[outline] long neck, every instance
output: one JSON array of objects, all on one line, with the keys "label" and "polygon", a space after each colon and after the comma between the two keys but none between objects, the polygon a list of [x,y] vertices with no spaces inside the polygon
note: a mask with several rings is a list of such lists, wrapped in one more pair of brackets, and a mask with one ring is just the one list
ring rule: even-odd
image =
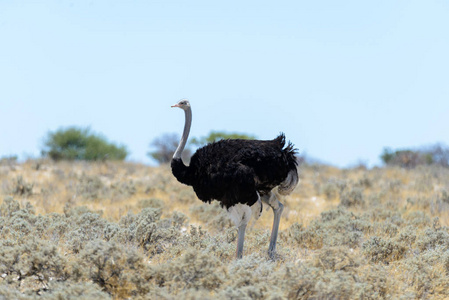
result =
[{"label": "long neck", "polygon": [[190,107],[186,107],[188,108],[184,110],[185,112],[185,124],[182,137],[181,138],[180,142],[173,156],[173,159],[181,159],[182,153],[184,149],[187,142],[190,130],[192,119],[192,112]]}]

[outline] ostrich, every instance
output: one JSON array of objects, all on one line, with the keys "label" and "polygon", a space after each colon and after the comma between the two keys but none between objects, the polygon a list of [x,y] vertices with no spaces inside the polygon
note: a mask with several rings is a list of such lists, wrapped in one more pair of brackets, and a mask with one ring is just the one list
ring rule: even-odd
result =
[{"label": "ostrich", "polygon": [[192,118],[191,106],[188,100],[183,99],[171,107],[181,108],[185,113],[185,124],[183,134],[171,162],[172,172],[179,182],[191,186],[200,200],[209,203],[213,200],[218,200],[222,207],[226,208],[231,219],[238,229],[237,249],[236,253],[237,259],[242,258],[245,232],[246,227],[252,216],[256,219],[262,214],[262,201],[272,208],[274,213],[274,218],[268,252],[270,259],[274,258],[280,219],[284,207],[272,191],[277,185],[279,194],[287,195],[292,192],[298,182],[297,163],[295,156],[297,150],[290,142],[285,147],[285,137],[282,133],[276,138],[272,140],[250,140],[234,139],[222,140],[211,143],[197,150],[191,158],[189,166],[184,165],[181,156],[186,144],[190,130]]}]

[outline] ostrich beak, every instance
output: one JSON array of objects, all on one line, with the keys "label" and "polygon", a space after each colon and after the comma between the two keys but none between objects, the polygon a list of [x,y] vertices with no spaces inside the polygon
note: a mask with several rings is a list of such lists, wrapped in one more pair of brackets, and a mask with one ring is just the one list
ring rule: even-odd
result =
[{"label": "ostrich beak", "polygon": [[180,107],[180,105],[178,104],[173,105],[171,106],[172,108],[176,107]]}]

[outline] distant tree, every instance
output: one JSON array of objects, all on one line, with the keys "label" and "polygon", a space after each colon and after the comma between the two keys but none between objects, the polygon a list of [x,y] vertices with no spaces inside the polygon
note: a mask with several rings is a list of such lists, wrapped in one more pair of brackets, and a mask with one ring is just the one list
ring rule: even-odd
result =
[{"label": "distant tree", "polygon": [[[177,147],[180,139],[178,135],[173,133],[174,134],[164,134],[161,136],[156,138],[151,142],[150,146],[156,150],[147,153],[147,155],[155,160],[160,164],[168,163],[170,162]],[[183,153],[183,159],[187,161],[190,156],[190,151],[187,147]]]},{"label": "distant tree", "polygon": [[384,148],[382,154],[380,156],[381,159],[384,164],[387,165],[391,164],[394,157],[394,152],[389,148]]},{"label": "distant tree", "polygon": [[428,163],[428,157],[423,153],[419,151],[407,149],[399,150],[394,151],[388,148],[385,148],[381,156],[381,160],[387,165],[394,166],[398,166],[406,168],[413,168],[419,165]]},{"label": "distant tree", "polygon": [[92,133],[89,128],[70,127],[65,129],[61,128],[54,132],[49,132],[44,142],[44,146],[41,152],[43,156],[48,156],[54,160],[119,160],[123,160],[127,157],[128,153],[124,145],[119,146],[107,141],[107,139],[100,135]]},{"label": "distant tree", "polygon": [[449,167],[449,147],[446,146],[440,143],[438,143],[434,145],[429,147],[426,151],[429,155],[431,158],[431,163],[439,165],[446,167]]},{"label": "distant tree", "polygon": [[394,151],[388,148],[384,149],[380,157],[384,164],[390,166],[394,165],[406,168],[413,168],[419,165],[440,165],[445,167],[449,167],[449,149],[441,144],[437,144],[432,146],[415,150],[407,149],[396,150]]},{"label": "distant tree", "polygon": [[203,146],[209,143],[220,140],[225,139],[253,139],[257,138],[253,135],[240,133],[230,133],[219,131],[211,131],[208,136],[204,136],[200,138],[192,138],[190,143],[193,145],[198,146]]}]

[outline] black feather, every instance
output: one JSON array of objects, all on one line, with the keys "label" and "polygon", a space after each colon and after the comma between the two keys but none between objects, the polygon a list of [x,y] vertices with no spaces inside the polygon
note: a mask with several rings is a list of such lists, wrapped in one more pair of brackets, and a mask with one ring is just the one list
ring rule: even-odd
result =
[{"label": "black feather", "polygon": [[269,193],[275,187],[281,184],[291,171],[297,176],[297,161],[295,156],[297,151],[290,142],[286,145],[284,134],[280,134],[276,139],[263,141],[259,140],[227,139],[209,144],[197,150],[191,158],[190,165],[185,167],[181,159],[173,159],[171,165],[174,176],[182,183],[192,186],[199,199],[205,202],[215,199],[221,202],[222,206],[228,208],[238,203],[253,205],[258,199],[257,191],[261,195]]}]

